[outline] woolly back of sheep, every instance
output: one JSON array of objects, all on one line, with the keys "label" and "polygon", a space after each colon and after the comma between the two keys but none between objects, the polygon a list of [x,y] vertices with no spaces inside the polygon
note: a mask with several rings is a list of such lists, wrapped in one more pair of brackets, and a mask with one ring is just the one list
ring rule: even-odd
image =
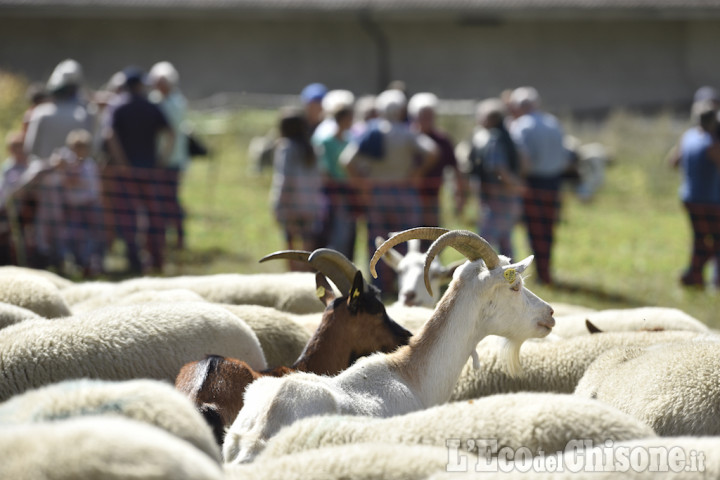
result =
[{"label": "woolly back of sheep", "polygon": [[17,395],[0,405],[0,424],[4,427],[29,423],[38,423],[64,420],[74,417],[99,416],[124,417],[153,425],[188,442],[217,462],[221,462],[221,455],[209,427],[188,400],[168,384],[154,380],[108,381],[83,379],[66,381],[46,386]]},{"label": "woolly back of sheep", "polygon": [[[408,445],[423,444],[444,447],[448,439],[458,439],[460,450],[469,450],[483,456],[492,456],[505,447],[513,449],[525,447],[534,455],[562,451],[570,441],[578,438],[589,439],[599,444],[607,440],[617,441],[654,436],[652,429],[633,417],[605,404],[571,395],[540,393],[517,393],[519,394],[496,395],[476,400],[450,403],[396,417],[377,419],[343,416],[316,417],[300,421],[284,429],[270,441],[260,460],[328,446],[366,442],[383,442]],[[483,446],[479,439],[489,439]]]},{"label": "woolly back of sheep", "polygon": [[477,351],[480,362],[480,369],[474,369],[470,363],[465,366],[455,387],[451,400],[463,400],[500,393],[507,393],[523,391],[534,391],[564,393],[572,393],[588,367],[600,354],[615,347],[685,341],[706,335],[694,332],[668,331],[666,332],[615,332],[592,335],[587,335],[554,341],[529,341],[524,343],[520,351],[520,360],[523,366],[523,373],[515,378],[507,374],[504,367],[503,346],[497,337],[489,337],[478,344]]},{"label": "woolly back of sheep", "polygon": [[84,377],[111,380],[151,378],[173,382],[181,367],[189,361],[202,357],[209,351],[246,360],[252,367],[261,369],[267,366],[256,336],[247,325],[231,313],[219,306],[195,302],[188,303],[110,307],[85,314],[57,320],[30,320],[5,328],[0,336],[0,401],[32,388],[68,379]]}]

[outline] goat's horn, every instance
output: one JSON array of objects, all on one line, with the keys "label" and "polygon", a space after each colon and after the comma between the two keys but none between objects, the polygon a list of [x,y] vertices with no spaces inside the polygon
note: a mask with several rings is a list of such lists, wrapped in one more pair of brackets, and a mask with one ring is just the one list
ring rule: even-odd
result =
[{"label": "goat's horn", "polygon": [[282,250],[267,255],[259,260],[259,264],[270,260],[284,259],[293,260],[309,263],[309,259],[311,252],[299,250]]},{"label": "goat's horn", "polygon": [[403,231],[391,237],[378,247],[370,262],[370,271],[373,277],[377,278],[376,264],[385,253],[391,248],[410,239],[435,240],[450,231],[446,229],[437,227],[418,227]]},{"label": "goat's horn", "polygon": [[338,288],[343,295],[348,295],[352,287],[355,275],[358,269],[346,256],[336,250],[325,248],[320,248],[311,253],[308,260],[310,264],[330,279]]},{"label": "goat's horn", "polygon": [[429,271],[431,263],[435,257],[441,250],[447,246],[451,246],[471,261],[482,259],[490,270],[496,268],[499,264],[499,258],[497,254],[487,241],[475,233],[465,230],[455,230],[444,234],[435,241],[428,250],[426,254],[424,268],[424,278],[427,291],[432,294],[432,291],[429,280]]}]

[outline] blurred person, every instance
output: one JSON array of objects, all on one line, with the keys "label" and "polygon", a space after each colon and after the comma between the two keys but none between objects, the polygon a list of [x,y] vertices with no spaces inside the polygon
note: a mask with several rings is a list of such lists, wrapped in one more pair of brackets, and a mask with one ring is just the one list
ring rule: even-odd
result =
[{"label": "blurred person", "polygon": [[63,203],[67,229],[67,249],[73,256],[76,263],[81,269],[84,278],[93,277],[101,273],[104,250],[101,226],[102,228],[101,195],[99,170],[95,160],[90,155],[93,143],[91,133],[83,128],[69,132],[65,146],[58,152],[63,162],[62,171],[64,175],[63,186]]},{"label": "blurred person", "polygon": [[309,131],[311,138],[317,126],[323,121],[323,114],[322,101],[328,91],[327,87],[323,84],[318,82],[309,84],[303,88],[300,94],[300,99],[304,110]]},{"label": "blurred person", "polygon": [[[277,221],[282,227],[288,249],[315,250],[324,218],[325,210],[322,188],[322,179],[314,150],[311,143],[308,122],[303,111],[287,107],[280,111],[279,130],[280,134],[274,154],[274,169],[270,195],[273,212]],[[307,266],[290,262],[290,270],[306,270]]]},{"label": "blurred person", "polygon": [[461,212],[467,189],[464,176],[459,172],[453,142],[447,133],[441,131],[436,125],[436,116],[439,100],[433,93],[418,93],[411,98],[408,104],[408,113],[414,129],[432,139],[438,148],[438,161],[426,172],[421,180],[419,190],[422,209],[422,217],[421,224],[427,226],[440,226],[440,190],[444,182],[445,172],[451,171],[455,180],[455,213]]},{"label": "blurred person", "polygon": [[[2,166],[2,176],[0,180],[0,265],[19,264],[20,258],[27,250],[23,244],[26,234],[25,229],[32,223],[33,205],[26,201],[18,194],[22,184],[21,180],[29,164],[28,156],[25,152],[23,143],[24,135],[21,130],[8,133],[5,144],[8,156]],[[19,248],[23,252],[18,252]]]},{"label": "blurred person", "polygon": [[180,184],[182,176],[190,162],[188,137],[184,129],[186,120],[187,102],[179,87],[179,74],[173,65],[169,62],[164,61],[155,64],[149,71],[149,80],[154,89],[150,95],[150,99],[160,107],[169,122],[175,136],[175,140],[169,160],[165,167],[164,184],[160,186],[163,191],[163,210],[166,214],[166,225],[176,231],[176,245],[177,249],[183,249],[185,236],[184,223],[184,210],[180,202]]},{"label": "blurred person", "polygon": [[354,112],[355,110],[355,118],[349,134],[351,139],[358,139],[365,133],[372,123],[372,122],[378,118],[378,112],[375,104],[376,100],[376,97],[372,95],[363,95],[355,103]]},{"label": "blurred person", "polygon": [[[692,246],[690,264],[680,278],[682,285],[704,287],[703,271],[706,264],[713,257],[716,262],[720,261],[720,141],[717,134],[718,128],[718,109],[713,99],[705,99],[694,103],[692,109],[693,126],[682,136],[679,147],[679,165],[683,173],[683,180],[678,194],[687,212],[692,230]],[[720,283],[715,277],[715,286],[720,288]]]},{"label": "blurred person", "polygon": [[315,146],[320,167],[323,177],[323,189],[328,205],[328,213],[323,231],[326,242],[322,244],[341,252],[349,259],[353,260],[356,235],[356,221],[352,206],[354,199],[353,191],[349,184],[346,168],[340,163],[340,155],[349,143],[349,131],[353,123],[353,112],[352,103],[347,102],[347,97],[344,102],[335,103],[331,112],[336,126],[334,135],[326,138]]},{"label": "blurred person", "polygon": [[[341,163],[346,166],[352,186],[359,192],[358,196],[366,209],[369,254],[374,253],[376,236],[386,237],[392,232],[420,226],[422,221],[422,211],[418,189],[422,180],[437,161],[438,149],[433,140],[426,135],[413,131],[404,120],[407,102],[405,95],[400,90],[386,90],[377,97],[376,105],[380,116],[362,137],[351,142],[341,154]],[[377,280],[385,294],[393,294],[392,271],[383,264]]]},{"label": "blurred person", "polygon": [[[164,263],[165,235],[164,214],[158,188],[162,181],[162,167],[170,157],[175,137],[171,126],[160,108],[147,99],[143,71],[134,67],[129,67],[124,71],[126,92],[113,110],[107,140],[112,161],[118,166],[115,182],[116,192],[111,192],[115,223],[125,244],[129,270],[131,274],[140,274],[144,271],[139,234],[144,233],[151,269],[158,273],[162,271]],[[139,232],[139,220],[143,217],[147,218],[147,231]],[[163,149],[158,153],[158,145]]]},{"label": "blurred person", "polygon": [[569,165],[569,155],[563,144],[564,132],[556,117],[540,110],[540,98],[537,90],[532,87],[521,87],[514,90],[510,97],[510,103],[519,115],[512,123],[510,132],[523,159],[523,165],[527,167],[524,178],[526,186],[523,205],[524,215],[531,249],[535,257],[535,263],[540,283],[552,284],[551,267],[551,258],[555,225],[558,220],[561,206],[561,196],[560,191],[563,175]]},{"label": "blurred person", "polygon": [[32,113],[37,106],[50,100],[50,97],[44,84],[37,82],[32,84],[27,88],[26,95],[27,101],[29,102],[29,106],[23,115],[22,128],[23,137],[26,134]]},{"label": "blurred person", "polygon": [[58,170],[59,164],[57,158],[51,158],[54,151],[65,145],[65,141],[69,132],[80,128],[88,130],[92,128],[94,120],[79,97],[80,89],[83,79],[82,67],[76,60],[68,59],[59,63],[51,74],[46,87],[52,99],[35,107],[30,117],[25,138],[25,151],[34,158],[29,167],[29,175],[41,175],[33,183],[33,192],[37,201],[34,230],[34,251],[32,256],[28,258],[30,267],[45,268],[52,265],[61,270],[64,254],[64,221],[62,213],[61,195],[62,175]]},{"label": "blurred person", "polygon": [[323,118],[312,134],[311,139],[314,145],[318,145],[326,139],[335,135],[338,128],[335,118],[335,114],[340,107],[347,106],[353,106],[355,101],[355,97],[353,93],[347,90],[336,89],[338,90],[331,90],[325,94],[321,102],[323,114]]},{"label": "blurred person", "polygon": [[521,167],[519,153],[505,125],[506,109],[501,99],[490,98],[479,103],[477,109],[477,122],[486,132],[485,141],[479,145],[473,145],[470,155],[473,167],[472,173],[480,179],[481,219],[478,225],[478,232],[501,254],[513,258],[512,233],[521,216],[524,190],[524,182],[520,175]]}]

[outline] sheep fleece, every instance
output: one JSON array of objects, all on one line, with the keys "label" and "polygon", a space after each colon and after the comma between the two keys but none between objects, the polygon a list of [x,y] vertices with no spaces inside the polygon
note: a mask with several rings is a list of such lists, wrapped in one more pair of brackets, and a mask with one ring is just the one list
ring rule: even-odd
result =
[{"label": "sheep fleece", "polygon": [[[465,442],[469,439],[498,439],[497,449],[527,447],[534,454],[563,451],[569,441],[577,438],[590,439],[599,443],[609,440],[617,441],[654,436],[653,430],[629,415],[602,403],[569,395],[541,393],[519,393],[504,395],[496,395],[480,399],[446,404],[400,416],[383,419],[373,419],[344,416],[323,416],[302,420],[284,429],[270,440],[261,458],[265,458],[333,445],[362,442],[384,442],[396,444],[426,444],[444,447],[448,439],[459,439],[463,449],[477,450]],[[479,455],[493,454],[481,447]]]},{"label": "sheep fleece", "polygon": [[199,359],[210,353],[242,359],[257,370],[267,368],[264,356],[256,336],[248,326],[233,314],[218,306],[196,302],[187,303],[109,307],[79,315],[56,320],[28,320],[3,329],[0,338],[0,402],[29,389],[68,379],[85,377],[112,380],[151,378],[174,382],[177,374],[185,363]]},{"label": "sheep fleece", "polygon": [[96,415],[120,416],[147,423],[162,429],[190,443],[219,463],[221,459],[220,452],[209,426],[188,399],[169,384],[154,380],[107,381],[82,379],[65,381],[23,393],[13,397],[0,405],[0,425],[5,426],[61,420],[73,417]]},{"label": "sheep fleece", "polygon": [[659,345],[643,348],[621,348],[612,350],[599,357],[588,369],[578,385],[576,395],[593,398],[609,404],[641,420],[653,428],[661,436],[693,435],[720,435],[720,342],[688,342],[676,344]]}]

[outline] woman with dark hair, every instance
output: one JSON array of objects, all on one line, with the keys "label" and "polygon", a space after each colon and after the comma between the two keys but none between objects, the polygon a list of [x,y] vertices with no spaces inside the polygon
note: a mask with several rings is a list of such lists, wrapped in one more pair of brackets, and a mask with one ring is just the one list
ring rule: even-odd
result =
[{"label": "woman with dark hair", "polygon": [[[295,109],[282,109],[279,127],[280,134],[274,154],[274,171],[271,190],[271,202],[275,218],[284,230],[288,249],[299,249],[311,251],[317,248],[317,237],[322,226],[325,209],[322,191],[322,181],[314,151],[310,141],[310,133],[308,124],[302,111]],[[292,268],[297,267],[291,263]]]}]

